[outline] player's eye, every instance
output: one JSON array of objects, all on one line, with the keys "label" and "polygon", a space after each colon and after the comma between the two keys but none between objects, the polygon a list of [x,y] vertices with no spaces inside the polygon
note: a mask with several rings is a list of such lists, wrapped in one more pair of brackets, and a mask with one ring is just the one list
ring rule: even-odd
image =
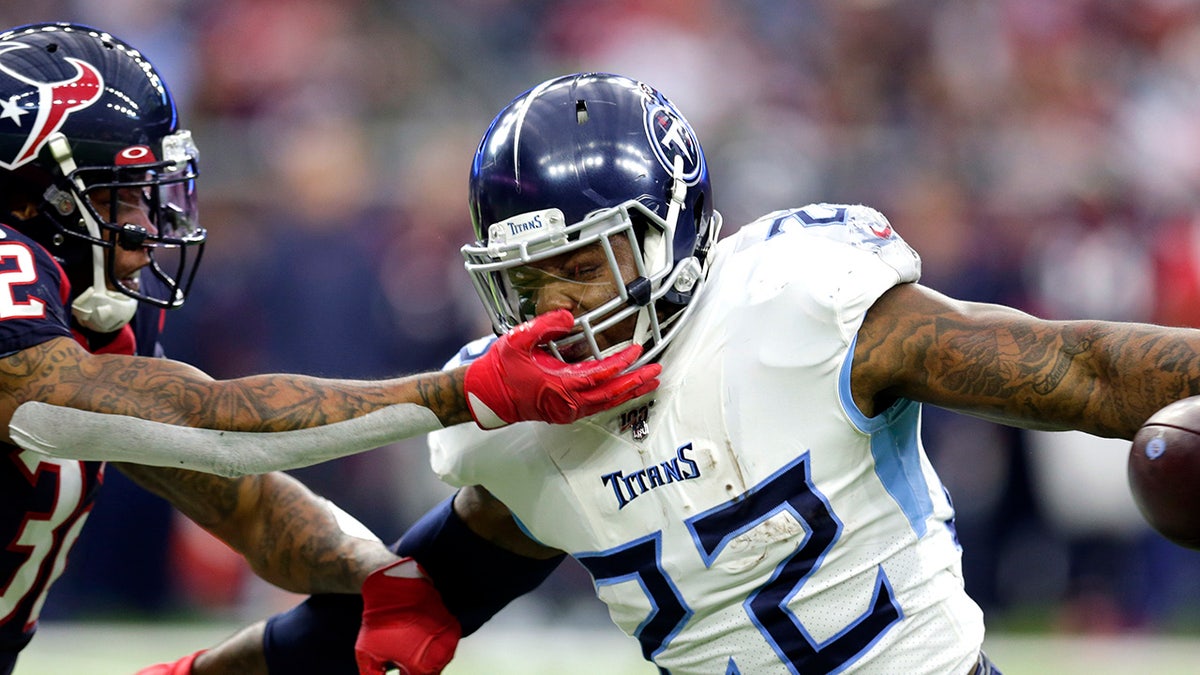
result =
[{"label": "player's eye", "polygon": [[530,291],[544,284],[547,275],[537,270],[530,268],[518,268],[509,272],[509,278],[510,282],[515,289],[519,291]]},{"label": "player's eye", "polygon": [[603,267],[589,261],[590,262],[576,263],[572,267],[568,276],[572,279],[582,281],[589,280],[597,276]]},{"label": "player's eye", "polygon": [[511,270],[508,275],[508,281],[516,297],[518,312],[523,319],[529,319],[536,315],[536,305],[538,292],[544,283],[545,275],[535,269],[523,267]]}]

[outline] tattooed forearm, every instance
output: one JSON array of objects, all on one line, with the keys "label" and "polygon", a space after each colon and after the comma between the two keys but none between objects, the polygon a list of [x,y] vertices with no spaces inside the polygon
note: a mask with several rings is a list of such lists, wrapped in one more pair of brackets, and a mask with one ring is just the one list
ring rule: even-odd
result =
[{"label": "tattooed forearm", "polygon": [[465,379],[466,368],[462,367],[452,371],[448,371],[432,376],[420,375],[410,378],[417,390],[419,403],[433,411],[444,425],[448,426],[471,421],[473,419],[466,404]]},{"label": "tattooed forearm", "polygon": [[203,527],[209,527],[231,520],[237,511],[240,502],[239,491],[241,487],[251,484],[257,477],[251,476],[243,478],[233,479],[179,469],[161,468],[127,464],[114,464],[125,474],[145,489],[169,501],[185,515]]},{"label": "tattooed forearm", "polygon": [[414,403],[430,409],[445,426],[470,420],[463,396],[463,378],[461,370],[374,382],[321,379],[297,375],[273,374],[218,381],[185,364],[163,359],[89,355],[69,339],[55,339],[12,355],[0,361],[0,378],[22,384],[19,390],[0,392],[0,410],[9,413],[23,400],[38,400],[87,410],[136,416],[162,422],[236,431],[288,431],[345,420],[397,403]]},{"label": "tattooed forearm", "polygon": [[1054,429],[1078,429],[1105,436],[1130,437],[1148,416],[1171,401],[1200,393],[1200,331],[1137,324],[1089,321],[1056,322],[1041,320],[1009,308],[992,305],[957,302],[917,285],[893,289],[875,304],[861,330],[855,356],[855,400],[870,401],[882,394],[906,397],[1024,427]]},{"label": "tattooed forearm", "polygon": [[234,479],[176,469],[168,469],[120,464],[120,469],[145,488],[168,500],[181,512],[242,554],[260,577],[286,590],[303,593],[357,593],[369,572],[397,559],[380,542],[349,535],[343,531],[324,502],[296,480],[279,473],[243,477]]},{"label": "tattooed forearm", "polygon": [[1002,420],[1049,428],[1075,426],[1095,403],[1101,381],[1096,378],[1091,351],[1096,336],[1071,334],[1058,325],[1001,315],[983,317],[935,316],[933,323],[935,348],[930,351],[938,355],[937,364],[925,368],[928,400],[957,409],[981,413]]},{"label": "tattooed forearm", "polygon": [[1043,396],[1048,395],[1055,391],[1065,380],[1076,357],[1086,353],[1091,348],[1092,339],[1085,337],[1076,343],[1065,341],[1058,348],[1050,350],[1051,359],[1048,368],[1040,369],[1036,367],[1031,369],[1033,374],[1031,387],[1036,394]]},{"label": "tattooed forearm", "polygon": [[1077,358],[1089,350],[1093,339],[1087,336],[1052,336],[1028,326],[998,317],[980,322],[966,321],[958,317],[934,316],[933,320],[934,338],[932,342],[938,348],[931,351],[929,372],[935,384],[946,389],[947,394],[968,399],[994,397],[1003,398],[1012,397],[1027,389],[1035,396],[1048,396],[1061,388]]}]

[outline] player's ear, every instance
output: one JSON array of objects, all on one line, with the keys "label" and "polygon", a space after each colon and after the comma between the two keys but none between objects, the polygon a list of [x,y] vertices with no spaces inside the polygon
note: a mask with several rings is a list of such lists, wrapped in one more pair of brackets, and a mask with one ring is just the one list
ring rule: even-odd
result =
[{"label": "player's ear", "polygon": [[37,205],[31,201],[24,190],[18,188],[15,181],[5,181],[0,187],[0,215],[20,221],[28,220],[37,216]]},{"label": "player's ear", "polygon": [[33,218],[37,215],[37,208],[33,203],[26,201],[21,201],[8,210],[12,217],[17,220],[24,221]]}]

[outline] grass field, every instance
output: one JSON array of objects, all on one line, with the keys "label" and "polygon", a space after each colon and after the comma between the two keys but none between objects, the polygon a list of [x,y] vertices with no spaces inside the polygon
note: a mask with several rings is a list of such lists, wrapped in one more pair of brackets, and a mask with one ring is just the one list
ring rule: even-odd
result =
[{"label": "grass field", "polygon": [[[239,626],[234,623],[88,623],[45,623],[16,669],[16,675],[131,675],[140,667],[159,661],[171,660],[224,638]],[[455,662],[444,673],[453,675],[655,675],[656,669],[641,661],[637,645],[610,626],[580,629],[491,626],[461,643]],[[986,650],[1007,675],[1127,675],[1131,673],[1152,673],[1156,675],[1194,675],[1200,671],[1200,638],[1159,638],[1120,636],[1081,638],[997,635],[989,638]]]}]

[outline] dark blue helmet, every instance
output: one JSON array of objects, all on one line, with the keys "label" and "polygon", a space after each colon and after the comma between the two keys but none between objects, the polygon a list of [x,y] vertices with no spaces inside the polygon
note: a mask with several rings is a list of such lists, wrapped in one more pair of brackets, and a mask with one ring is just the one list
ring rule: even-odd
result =
[{"label": "dark blue helmet", "polygon": [[502,334],[532,316],[533,310],[514,289],[508,273],[513,269],[624,233],[633,243],[639,269],[637,278],[621,289],[619,298],[576,318],[577,340],[587,341],[598,358],[593,332],[640,312],[635,341],[646,346],[643,362],[657,354],[678,328],[701,287],[707,266],[707,252],[719,234],[720,216],[714,209],[706,159],[695,133],[680,112],[662,94],[646,84],[613,74],[581,73],[548,80],[517,97],[497,115],[480,143],[470,172],[469,203],[477,241],[463,248],[466,265],[491,316],[495,331]]},{"label": "dark blue helmet", "polygon": [[[195,188],[198,154],[188,131],[180,129],[175,102],[153,65],[136,49],[107,33],[84,25],[46,23],[18,27],[0,34],[0,175],[7,223],[36,239],[59,259],[82,299],[76,299],[75,314],[87,326],[101,331],[121,326],[138,300],[169,308],[182,304],[198,264],[206,234],[198,222]],[[115,246],[149,251],[151,262],[147,269],[158,280],[144,285],[138,280],[116,278],[112,257],[103,252]],[[145,213],[154,230],[117,219],[118,204],[132,202]],[[25,205],[34,205],[36,216],[28,212]]]}]

